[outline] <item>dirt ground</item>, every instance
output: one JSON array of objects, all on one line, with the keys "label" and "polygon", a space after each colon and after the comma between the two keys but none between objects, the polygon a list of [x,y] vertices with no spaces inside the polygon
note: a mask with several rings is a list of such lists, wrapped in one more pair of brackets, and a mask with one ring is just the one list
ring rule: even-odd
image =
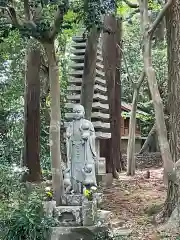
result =
[{"label": "dirt ground", "polygon": [[[104,189],[104,195],[103,208],[106,210],[111,210],[114,216],[113,219],[113,225],[120,228],[127,227],[128,229],[132,229],[132,233],[127,239],[155,240],[164,239],[180,239],[180,238],[169,236],[165,237],[161,237],[157,230],[159,226],[157,226],[155,222],[154,217],[161,208],[165,200],[166,194],[166,190],[163,183],[163,169],[161,168],[155,169],[151,168],[151,169],[146,169],[142,171],[137,171],[135,176],[133,177],[126,176],[126,173],[121,173],[119,180],[115,180],[112,187]],[[150,178],[146,179],[147,171],[148,170],[150,171]]]}]

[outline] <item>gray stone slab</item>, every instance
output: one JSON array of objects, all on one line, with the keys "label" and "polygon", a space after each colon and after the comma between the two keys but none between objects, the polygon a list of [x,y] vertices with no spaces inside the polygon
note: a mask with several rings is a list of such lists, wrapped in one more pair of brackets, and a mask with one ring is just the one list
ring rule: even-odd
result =
[{"label": "gray stone slab", "polygon": [[[82,78],[76,77],[70,77],[68,80],[69,84],[75,84],[76,86],[76,84],[80,85],[82,82]],[[100,84],[98,85],[106,86],[106,81],[103,79],[99,77],[96,77],[95,79],[95,83]]]},{"label": "gray stone slab", "polygon": [[96,235],[94,234],[102,233],[109,230],[107,226],[84,226],[82,227],[58,227],[52,228],[52,234],[50,239],[48,240],[92,240],[92,238]]},{"label": "gray stone slab", "polygon": [[[97,84],[95,84],[94,87],[94,91],[103,93],[104,94],[108,93],[107,92],[107,88],[99,85]],[[80,92],[81,90],[81,86],[75,86],[77,85],[72,86],[72,85],[68,87],[67,86],[67,91],[76,92]]]},{"label": "gray stone slab", "polygon": [[82,200],[83,202],[84,196],[81,194],[66,194],[62,197],[62,201],[63,205],[74,206],[81,206],[82,204]]},{"label": "gray stone slab", "polygon": [[[72,57],[71,55],[71,60],[75,62],[84,62],[84,55],[73,55]],[[100,61],[98,62],[103,62],[103,60],[102,56],[98,55],[97,56],[97,62]]]},{"label": "gray stone slab", "polygon": [[110,123],[105,123],[101,121],[95,121],[97,122],[93,122],[93,124],[94,128],[103,129],[110,129]]},{"label": "gray stone slab", "polygon": [[[91,116],[92,120],[93,118],[106,121],[110,120],[109,119],[109,114],[107,114],[99,112],[93,112]],[[66,119],[72,119],[73,117],[73,113],[66,113],[65,115]],[[78,101],[77,99],[79,98],[75,99]],[[93,119],[92,122],[94,122]]]},{"label": "gray stone slab", "polygon": [[[94,101],[98,101],[103,103],[104,101],[106,104],[107,100],[107,96],[105,95],[99,94],[101,93],[96,93],[95,95],[94,93],[93,100]],[[68,100],[75,101],[80,101],[80,94],[70,94],[72,95],[68,95],[67,98]],[[102,118],[107,118],[106,116],[102,116]],[[94,117],[96,117],[95,115]]]},{"label": "gray stone slab", "polygon": [[[72,76],[76,77],[77,76],[82,76],[83,74],[83,70],[74,70],[70,72],[69,75]],[[104,79],[105,77],[105,76],[104,72],[100,71],[101,70],[96,70],[96,76],[97,76]]]},{"label": "gray stone slab", "polygon": [[97,164],[97,174],[106,174],[106,159],[101,157],[99,159],[98,157]]},{"label": "gray stone slab", "polygon": [[60,206],[55,208],[55,212],[58,220],[61,226],[81,226],[82,224],[81,215],[82,207],[80,206]]},{"label": "gray stone slab", "polygon": [[[74,63],[70,64],[70,68],[75,69],[83,69],[84,67],[84,63],[83,62],[77,63],[72,62]],[[104,68],[104,65],[103,67],[102,63],[97,62],[96,65],[97,68],[101,70],[105,69]]]},{"label": "gray stone slab", "polygon": [[99,139],[110,139],[111,137],[111,133],[107,132],[104,132],[96,131],[96,138]]},{"label": "gray stone slab", "polygon": [[[101,110],[107,110],[107,114],[109,109],[109,108],[108,104],[106,104],[98,102],[94,102],[92,105],[92,109],[93,108]],[[74,105],[73,103],[66,103],[65,106],[65,108],[72,109]]]},{"label": "gray stone slab", "polygon": [[113,180],[113,178],[112,173],[108,173],[104,174],[99,174],[95,177],[97,177],[97,181],[99,185],[106,187],[108,187],[112,186]]}]

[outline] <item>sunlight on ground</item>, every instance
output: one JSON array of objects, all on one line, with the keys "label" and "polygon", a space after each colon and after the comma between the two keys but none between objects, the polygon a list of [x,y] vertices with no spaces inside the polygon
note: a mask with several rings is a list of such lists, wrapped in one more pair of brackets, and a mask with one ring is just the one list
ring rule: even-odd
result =
[{"label": "sunlight on ground", "polygon": [[[126,176],[126,173],[121,173],[119,179],[113,182],[113,186],[104,190],[104,200],[103,208],[112,211],[114,215],[113,221],[116,226],[123,227],[132,228],[132,236],[128,237],[128,239],[155,240],[161,239],[156,232],[157,225],[155,225],[154,216],[161,208],[166,196],[166,190],[163,183],[163,168],[155,169],[151,168],[140,171],[141,170],[136,171],[136,175],[134,177]],[[146,180],[147,170],[151,171],[150,172],[150,178]]]}]

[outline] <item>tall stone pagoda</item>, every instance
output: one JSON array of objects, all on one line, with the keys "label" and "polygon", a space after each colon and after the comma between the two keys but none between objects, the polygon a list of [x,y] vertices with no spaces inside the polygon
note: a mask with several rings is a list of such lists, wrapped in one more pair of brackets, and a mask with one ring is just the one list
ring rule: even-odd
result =
[{"label": "tall stone pagoda", "polygon": [[[96,69],[96,73],[94,89],[94,94],[93,99],[91,121],[94,125],[96,136],[96,152],[98,160],[97,173],[99,175],[106,175],[106,168],[105,159],[100,156],[100,143],[102,139],[107,139],[111,138],[109,118],[109,108],[107,96],[107,90],[106,86],[102,55],[101,46],[101,41],[99,40],[98,48],[97,52]],[[71,60],[70,74],[69,79],[67,91],[67,102],[66,106],[67,112],[65,116],[67,122],[71,121],[72,117],[72,112],[73,104],[80,103],[80,99],[82,82],[83,71],[84,65],[84,59],[86,47],[86,43],[87,39],[86,40],[83,36],[79,36],[73,37],[73,41],[71,53],[72,53]]]}]

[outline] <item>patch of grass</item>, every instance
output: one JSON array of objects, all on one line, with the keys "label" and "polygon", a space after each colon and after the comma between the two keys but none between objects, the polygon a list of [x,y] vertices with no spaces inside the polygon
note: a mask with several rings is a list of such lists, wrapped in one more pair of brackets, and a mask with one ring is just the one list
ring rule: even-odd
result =
[{"label": "patch of grass", "polygon": [[159,213],[162,208],[162,203],[153,203],[153,204],[144,209],[144,211],[148,216],[152,216],[158,213],[158,211]]}]

